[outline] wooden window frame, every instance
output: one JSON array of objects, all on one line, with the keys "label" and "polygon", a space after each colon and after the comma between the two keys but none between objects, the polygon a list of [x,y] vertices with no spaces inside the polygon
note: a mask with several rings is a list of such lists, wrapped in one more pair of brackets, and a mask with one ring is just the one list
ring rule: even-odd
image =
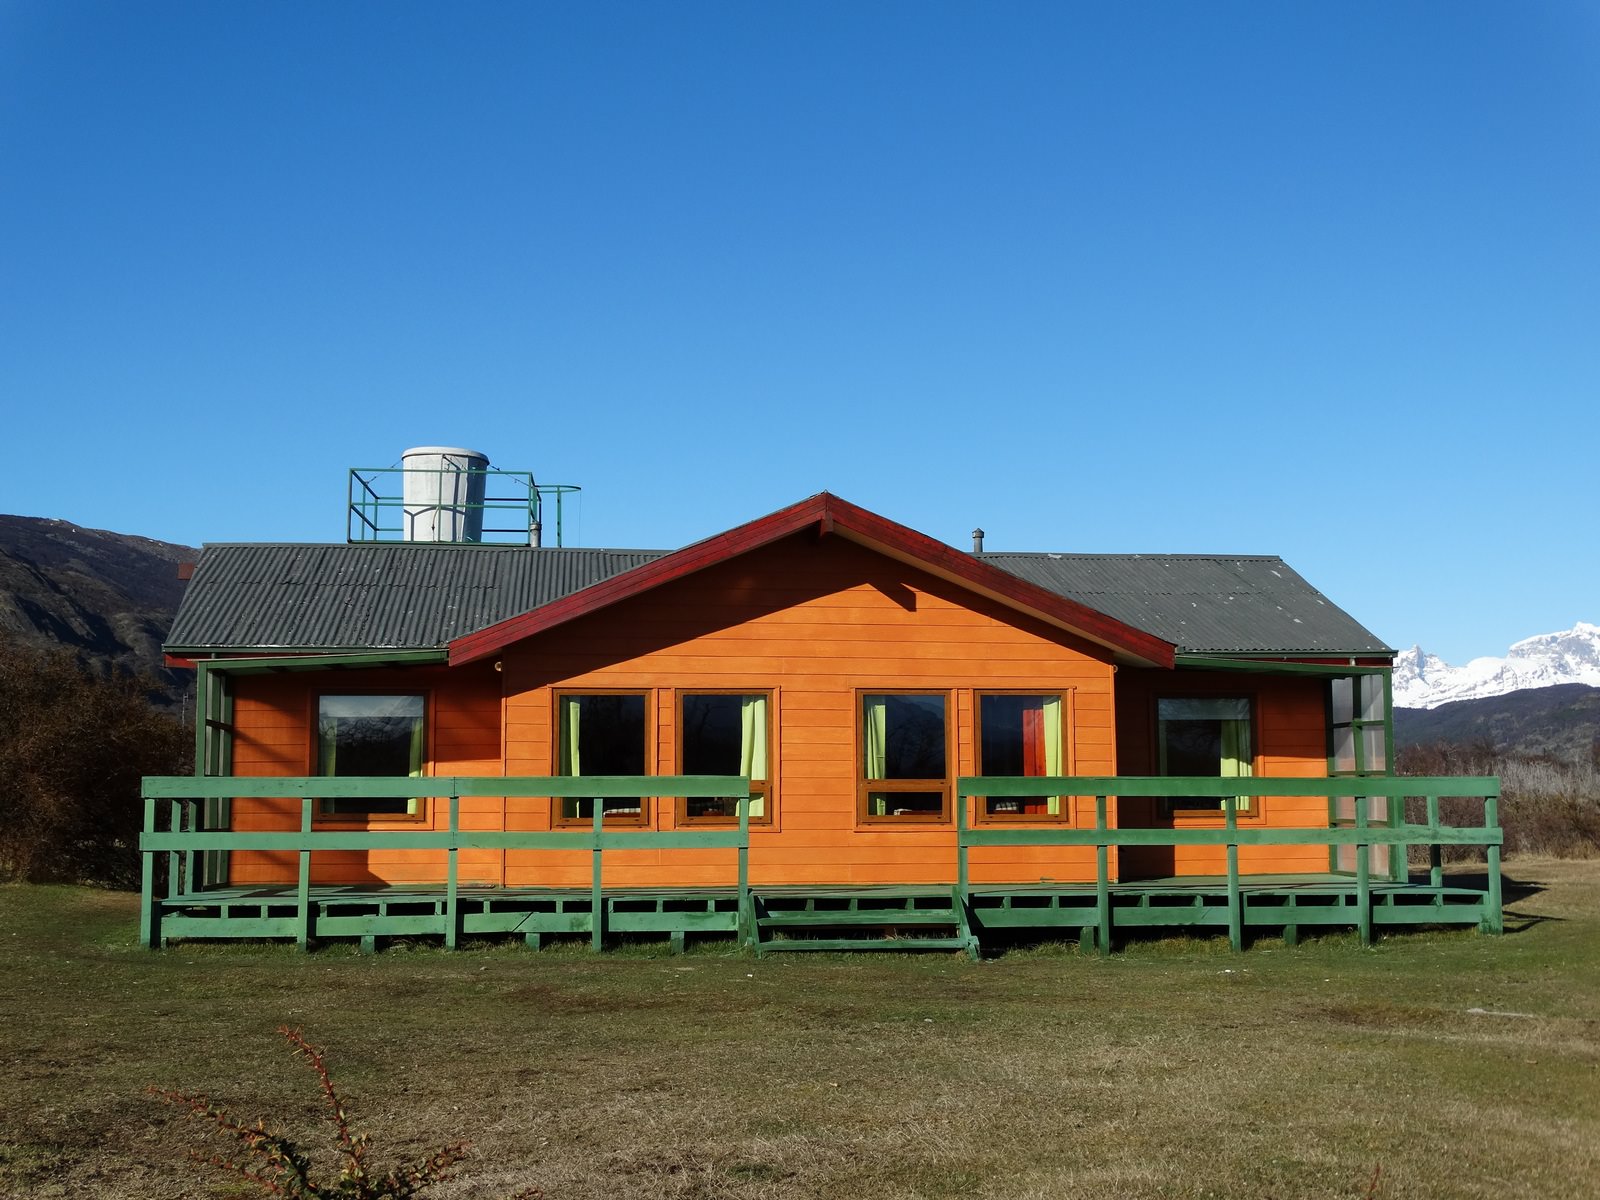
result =
[{"label": "wooden window frame", "polygon": [[[972,702],[974,775],[983,776],[982,747],[982,699],[989,696],[1005,696],[1057,698],[1061,704],[1063,775],[1073,775],[1076,761],[1074,740],[1071,735],[1073,727],[1073,689],[1018,689],[974,689]],[[1076,825],[1078,797],[1062,795],[1062,812],[1055,815],[1018,813],[992,814],[988,812],[988,796],[977,795],[975,801],[974,825]]]},{"label": "wooden window frame", "polygon": [[[424,736],[422,778],[433,777],[435,762],[434,756],[435,708],[432,688],[358,688],[315,690],[308,698],[307,728],[310,732],[307,749],[306,777],[322,777],[320,758],[320,734],[321,702],[326,697],[349,696],[420,697],[423,702]],[[343,828],[393,824],[409,825],[426,824],[430,821],[431,799],[418,797],[416,813],[332,812],[328,810],[329,798],[319,798],[313,806],[313,827],[336,826]],[[416,778],[408,775],[395,778]]]},{"label": "wooden window frame", "polygon": [[[1209,692],[1164,692],[1151,698],[1150,707],[1153,765],[1159,764],[1161,729],[1159,707],[1162,700],[1246,700],[1250,708],[1249,722],[1251,779],[1262,778],[1259,730],[1259,704],[1257,692],[1252,689]],[[1222,799],[1218,798],[1216,807],[1180,807],[1183,797],[1161,797],[1158,805],[1161,816],[1185,827],[1220,828],[1226,826],[1226,814]],[[1236,809],[1235,816],[1237,824],[1265,824],[1264,805],[1259,797],[1252,797],[1249,807]]]},{"label": "wooden window frame", "polygon": [[[683,706],[685,698],[695,696],[764,696],[767,701],[767,780],[751,781],[752,796],[759,794],[764,800],[762,817],[751,816],[748,823],[752,827],[768,827],[774,825],[775,790],[773,783],[776,773],[776,703],[774,690],[765,688],[690,688],[675,688],[673,695],[675,730],[674,752],[678,772],[686,775],[683,742],[684,727]],[[678,797],[676,801],[676,824],[681,826],[704,827],[737,827],[739,818],[723,816],[691,816],[688,812],[688,798]]]},{"label": "wooden window frame", "polygon": [[[929,828],[949,825],[953,820],[951,759],[955,749],[954,690],[949,688],[862,687],[853,690],[854,773],[856,785],[856,815],[858,827],[877,830],[899,828]],[[869,780],[865,777],[864,701],[865,696],[923,696],[943,698],[944,704],[945,776],[941,779],[891,780]],[[873,815],[869,813],[871,793],[891,793],[896,792],[940,792],[943,797],[939,814]]]},{"label": "wooden window frame", "polygon": [[[591,696],[630,696],[639,698],[644,706],[644,775],[654,775],[656,728],[654,690],[649,688],[597,688],[552,689],[551,756],[552,776],[558,775],[562,737],[563,700]],[[612,828],[651,828],[655,796],[640,796],[640,813],[614,816],[607,814],[602,815],[602,826]],[[592,817],[567,817],[562,810],[566,797],[551,798],[550,820],[552,829],[592,828]]]}]

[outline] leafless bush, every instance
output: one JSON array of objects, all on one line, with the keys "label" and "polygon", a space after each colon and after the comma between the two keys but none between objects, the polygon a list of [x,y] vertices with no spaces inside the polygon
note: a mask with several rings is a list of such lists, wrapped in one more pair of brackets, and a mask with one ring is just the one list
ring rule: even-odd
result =
[{"label": "leafless bush", "polygon": [[[283,1027],[278,1031],[315,1075],[329,1113],[341,1167],[338,1178],[318,1178],[310,1155],[284,1132],[268,1128],[264,1120],[245,1123],[204,1095],[151,1087],[146,1092],[185,1111],[203,1125],[208,1136],[214,1135],[235,1146],[234,1152],[188,1152],[193,1159],[240,1177],[269,1195],[305,1199],[344,1197],[348,1200],[409,1200],[446,1178],[450,1169],[468,1156],[468,1143],[450,1142],[419,1161],[383,1172],[369,1164],[369,1136],[354,1132],[347,1105],[333,1083],[323,1051],[306,1040],[300,1030]],[[518,1192],[511,1200],[535,1200],[544,1193],[531,1187]]]},{"label": "leafless bush", "polygon": [[[1420,776],[1493,775],[1501,780],[1500,820],[1508,852],[1563,857],[1590,857],[1600,854],[1600,772],[1592,759],[1572,761],[1541,755],[1500,754],[1491,746],[1482,742],[1467,744],[1440,743],[1404,749],[1398,757],[1399,774]],[[1441,820],[1452,825],[1480,825],[1484,817],[1480,800],[1445,797],[1440,804]],[[1407,821],[1420,822],[1425,818],[1425,806],[1420,800],[1410,800],[1407,809]],[[1451,858],[1481,857],[1477,849],[1464,846],[1451,852]]]}]

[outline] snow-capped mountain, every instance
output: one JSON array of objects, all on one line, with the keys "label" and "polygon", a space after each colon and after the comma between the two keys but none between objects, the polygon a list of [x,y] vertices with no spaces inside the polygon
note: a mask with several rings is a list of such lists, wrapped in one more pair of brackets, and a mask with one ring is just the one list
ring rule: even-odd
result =
[{"label": "snow-capped mountain", "polygon": [[1481,657],[1457,668],[1415,646],[1396,656],[1393,680],[1393,697],[1396,707],[1431,708],[1453,701],[1502,695],[1512,691],[1570,683],[1600,687],[1600,625],[1579,622],[1570,630],[1533,636],[1513,644],[1505,657]]}]

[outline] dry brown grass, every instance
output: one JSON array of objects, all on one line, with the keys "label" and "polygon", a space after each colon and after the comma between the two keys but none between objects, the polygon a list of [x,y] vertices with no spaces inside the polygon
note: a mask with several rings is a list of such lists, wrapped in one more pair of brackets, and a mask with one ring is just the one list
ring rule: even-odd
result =
[{"label": "dry brown grass", "polygon": [[182,1159],[186,1130],[139,1092],[149,1083],[202,1091],[250,1115],[272,1115],[320,1144],[317,1104],[271,1030],[291,1023],[328,1048],[333,1073],[382,1152],[401,1158],[455,1138],[472,1139],[476,1153],[438,1197],[488,1197],[535,1183],[554,1199],[585,1197],[987,1197],[1362,1197],[1377,1166],[1379,1198],[1600,1196],[1600,863],[1525,859],[1511,862],[1513,932],[1499,939],[1454,932],[1394,937],[1367,951],[1341,935],[1289,949],[1270,941],[1236,956],[1208,941],[1142,944],[1106,962],[1050,946],[975,965],[944,955],[757,959],[709,950],[678,958],[643,949],[594,957],[580,949],[397,949],[369,959],[333,949],[307,956],[279,947],[180,947],[155,955],[132,948],[132,898],[73,889],[0,889],[9,953],[0,981],[10,1079],[0,1096],[0,1195],[221,1198],[242,1193]]}]

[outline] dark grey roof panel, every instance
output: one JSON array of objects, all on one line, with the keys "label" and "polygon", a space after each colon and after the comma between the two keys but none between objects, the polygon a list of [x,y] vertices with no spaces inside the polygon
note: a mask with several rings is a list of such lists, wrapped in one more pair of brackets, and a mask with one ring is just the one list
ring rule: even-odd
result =
[{"label": "dark grey roof panel", "polygon": [[398,544],[366,545],[218,544],[204,547],[166,644],[170,650],[295,648],[336,650],[441,648],[454,638],[527,611],[661,556],[657,551]]},{"label": "dark grey roof panel", "polygon": [[987,552],[977,558],[1177,645],[1181,651],[1196,653],[1328,653],[1393,654],[1392,650],[1279,559],[1269,556],[1113,555]]},{"label": "dark grey roof panel", "polygon": [[[171,651],[294,649],[439,649],[458,637],[521,614],[664,555],[665,551],[408,544],[353,545],[219,544],[204,548],[166,644]],[[1393,653],[1388,648],[1276,557],[1164,555],[1091,555],[991,552],[978,558],[1195,653]]]}]

